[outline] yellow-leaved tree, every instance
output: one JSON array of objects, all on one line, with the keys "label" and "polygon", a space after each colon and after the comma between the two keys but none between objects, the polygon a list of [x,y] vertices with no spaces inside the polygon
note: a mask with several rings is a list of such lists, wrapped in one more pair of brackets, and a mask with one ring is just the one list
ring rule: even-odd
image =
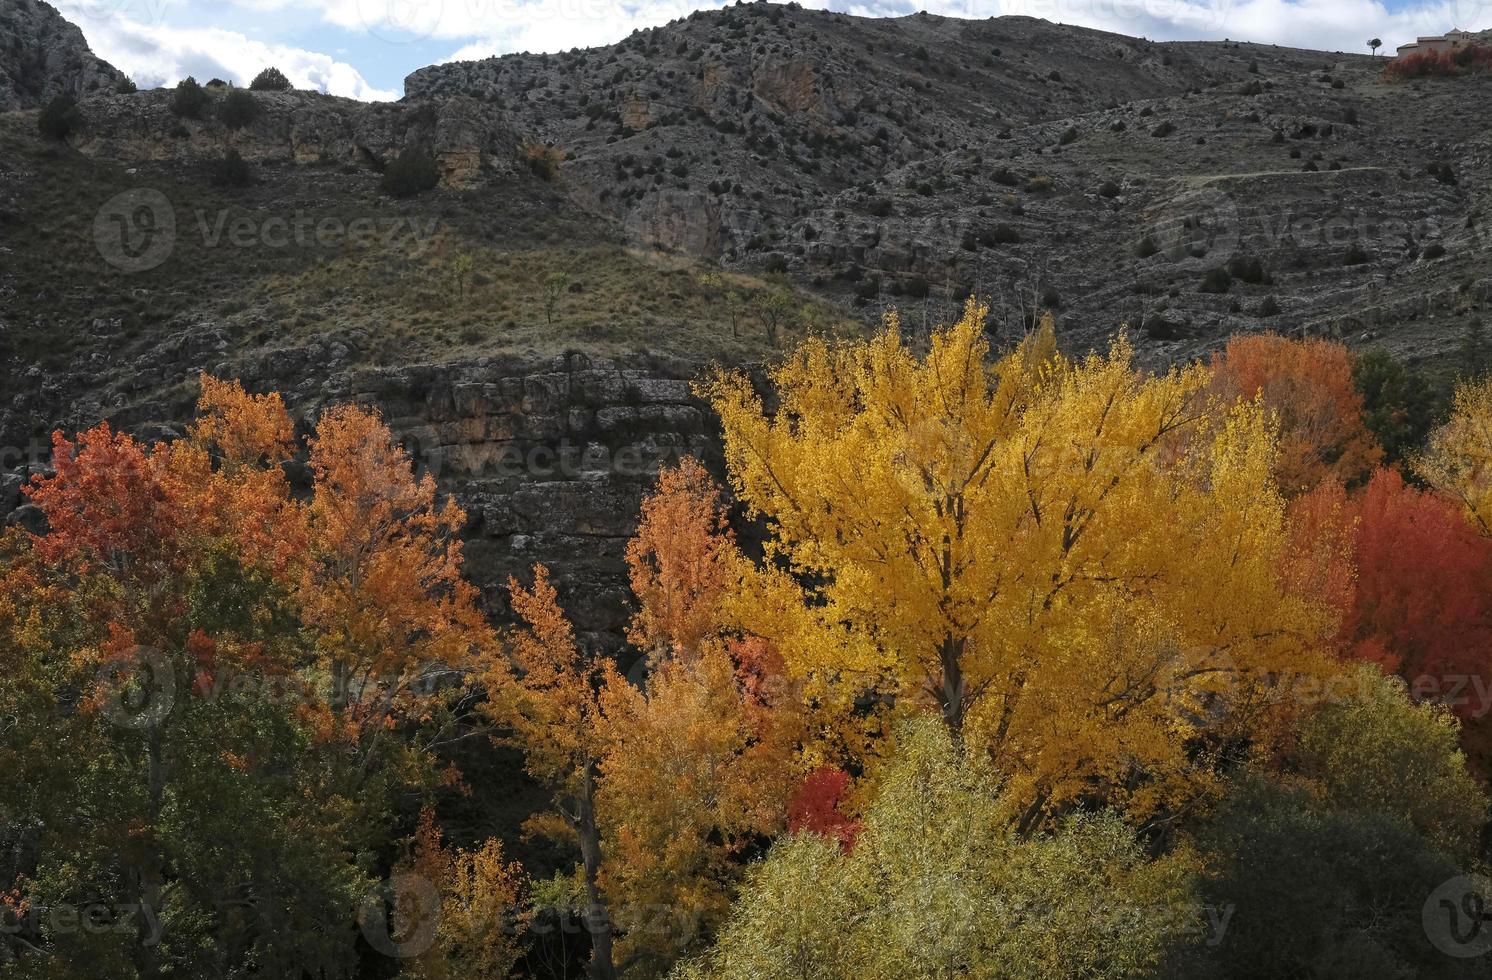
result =
[{"label": "yellow-leaved tree", "polygon": [[1280,572],[1290,542],[1283,500],[1273,481],[1274,433],[1261,406],[1209,400],[1207,369],[1196,366],[1154,376],[1139,369],[1122,337],[1107,353],[1072,362],[1057,353],[1050,319],[1010,353],[991,363],[982,328],[986,310],[971,300],[959,322],[934,334],[925,357],[904,346],[895,319],[874,339],[836,346],[810,339],[770,374],[778,403],[770,413],[744,374],[721,373],[701,387],[721,417],[730,476],[749,510],[770,520],[765,565],[737,564],[742,586],[729,592],[726,612],[741,629],[771,640],[826,717],[838,713],[840,751],[865,753],[884,730],[884,715],[920,704],[935,706],[952,732],[987,749],[1031,828],[1066,800],[1099,795],[1143,814],[1177,804],[1208,777],[1187,743],[1206,728],[1254,720],[1297,671],[1314,670],[1334,619],[1325,605],[1290,589]]},{"label": "yellow-leaved tree", "polygon": [[1471,519],[1483,535],[1492,535],[1492,375],[1477,382],[1464,383],[1456,389],[1451,418],[1431,434],[1426,450],[1415,462],[1416,471],[1436,489],[1460,502]]}]

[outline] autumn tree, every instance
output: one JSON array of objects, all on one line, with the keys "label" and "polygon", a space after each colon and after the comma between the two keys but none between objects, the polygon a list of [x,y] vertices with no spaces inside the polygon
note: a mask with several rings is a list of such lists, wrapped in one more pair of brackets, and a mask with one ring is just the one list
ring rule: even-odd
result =
[{"label": "autumn tree", "polygon": [[607,750],[601,764],[600,814],[610,847],[603,883],[619,908],[627,934],[618,950],[644,972],[659,972],[701,935],[709,935],[726,913],[746,850],[783,829],[787,786],[792,779],[801,720],[793,691],[781,685],[774,653],[761,639],[726,635],[720,606],[738,558],[717,487],[697,460],[687,458],[660,473],[655,489],[643,500],[640,523],[625,553],[638,606],[628,638],[647,655],[646,674],[640,686],[616,685],[606,691]]},{"label": "autumn tree", "polygon": [[981,753],[960,748],[937,721],[923,717],[904,728],[865,814],[864,828],[851,851],[815,833],[794,834],[780,840],[751,874],[715,945],[674,973],[679,980],[812,977],[824,980],[900,980],[904,978],[1114,978],[1153,975],[1199,915],[1191,894],[1195,864],[1185,851],[1150,860],[1125,823],[1110,812],[1074,817],[1028,839],[1013,832],[1015,802],[1001,795],[999,779]]},{"label": "autumn tree", "polygon": [[[22,863],[0,870],[24,877],[27,900],[148,909],[122,959],[141,975],[226,975],[249,963],[269,973],[344,976],[352,970],[357,929],[348,914],[369,886],[368,871],[388,832],[397,793],[435,781],[439,766],[427,721],[470,693],[460,679],[390,705],[366,699],[352,712],[326,691],[326,665],[371,656],[381,671],[412,675],[471,657],[483,636],[472,590],[459,578],[460,550],[447,545],[461,518],[409,478],[409,461],[369,413],[334,409],[323,424],[312,452],[313,501],[293,499],[283,467],[299,448],[282,401],[203,377],[198,419],[186,437],[147,447],[104,426],[54,442],[54,472],[29,488],[49,527],[40,537],[11,532],[0,550],[0,648],[25,682],[0,685],[1,712],[25,712],[25,729],[86,764],[67,768],[67,792],[24,793],[16,810],[0,807],[0,834],[22,833]],[[55,969],[87,975],[117,933],[29,937]],[[361,751],[369,718],[389,752]],[[151,923],[170,930],[169,941],[150,940]]]},{"label": "autumn tree", "polygon": [[786,788],[794,769],[797,730],[793,710],[743,697],[737,681],[737,664],[726,645],[715,643],[688,659],[671,659],[655,665],[642,690],[622,683],[607,691],[606,723],[610,738],[602,763],[599,811],[608,842],[608,858],[601,877],[626,933],[618,948],[623,960],[650,974],[658,973],[701,936],[709,936],[726,915],[748,851],[784,829]]},{"label": "autumn tree", "polygon": [[399,872],[410,877],[438,906],[431,910],[436,921],[426,927],[432,933],[403,964],[403,974],[423,980],[507,980],[525,950],[519,933],[524,917],[522,906],[526,880],[521,866],[506,859],[501,842],[490,838],[474,849],[456,848],[445,842],[432,809],[423,810],[411,842],[411,853]]},{"label": "autumn tree", "polygon": [[[301,525],[276,468],[284,459],[285,418],[276,400],[250,398],[231,386],[207,388],[193,437],[148,448],[102,425],[73,440],[54,437],[54,475],[36,480],[30,496],[48,517],[48,534],[12,542],[4,570],[6,619],[0,646],[17,650],[20,669],[50,690],[51,699],[30,701],[26,725],[86,762],[65,796],[25,793],[15,826],[42,829],[35,862],[22,869],[34,901],[61,904],[103,900],[114,908],[141,908],[128,958],[142,974],[218,972],[227,959],[252,960],[273,971],[306,968],[339,975],[356,935],[345,915],[366,883],[345,845],[367,833],[323,784],[325,757],[306,711],[308,687],[295,671],[308,659],[297,613],[295,548]],[[58,969],[80,968],[97,938],[35,936]],[[170,943],[151,936],[152,923],[174,923]],[[224,909],[223,896],[259,913],[241,917]]]},{"label": "autumn tree", "polygon": [[[1487,677],[1492,669],[1484,652],[1492,640],[1492,540],[1480,536],[1454,500],[1407,485],[1398,473],[1380,469],[1362,492],[1349,501],[1339,488],[1327,485],[1309,496],[1326,504],[1327,521],[1335,521],[1348,537],[1356,575],[1345,609],[1341,635],[1345,651],[1409,679],[1460,676]],[[1316,534],[1335,533],[1315,519]]]},{"label": "autumn tree", "polygon": [[1301,721],[1294,749],[1286,760],[1250,765],[1234,775],[1220,805],[1194,833],[1209,870],[1202,888],[1208,907],[1231,913],[1212,944],[1194,946],[1176,975],[1235,977],[1285,976],[1468,977],[1479,975],[1473,962],[1447,956],[1430,942],[1423,916],[1426,896],[1467,868],[1478,848],[1478,833],[1487,816],[1487,799],[1468,772],[1456,742],[1456,723],[1440,707],[1413,704],[1398,679],[1384,677],[1375,665],[1356,665]]},{"label": "autumn tree", "polygon": [[1281,490],[1290,496],[1305,492],[1330,475],[1350,487],[1363,483],[1382,459],[1382,451],[1363,422],[1363,398],[1354,384],[1352,357],[1344,346],[1324,340],[1295,340],[1270,334],[1234,337],[1213,362],[1213,390],[1226,399],[1259,400],[1278,417],[1279,448],[1275,474]]},{"label": "autumn tree", "polygon": [[788,814],[788,831],[793,832],[810,832],[838,842],[847,849],[851,847],[860,830],[860,823],[847,810],[850,777],[845,771],[835,766],[826,764],[816,768],[804,778],[789,801]]},{"label": "autumn tree", "polygon": [[719,603],[729,580],[728,556],[733,547],[717,488],[703,467],[694,458],[686,458],[676,467],[662,470],[655,490],[643,500],[637,531],[626,547],[626,557],[632,589],[640,607],[628,628],[628,641],[643,651],[698,653],[705,637],[720,626]]},{"label": "autumn tree", "polygon": [[608,748],[603,699],[626,683],[608,659],[587,657],[576,645],[573,628],[563,614],[546,567],[535,566],[533,586],[527,588],[510,578],[509,595],[520,625],[507,637],[508,661],[494,660],[483,679],[492,697],[484,709],[524,754],[529,774],[555,791],[557,812],[578,842],[586,904],[585,923],[593,945],[589,972],[594,980],[613,980],[617,975],[613,951],[613,925],[610,910],[600,882],[604,854],[596,804],[601,762]]},{"label": "autumn tree", "polygon": [[1463,383],[1456,390],[1450,419],[1432,433],[1426,451],[1415,460],[1415,469],[1430,485],[1460,503],[1482,534],[1492,536],[1492,376],[1478,381]]},{"label": "autumn tree", "polygon": [[479,669],[495,642],[478,605],[476,588],[461,576],[463,510],[451,499],[440,503],[432,476],[415,477],[409,457],[375,413],[353,406],[337,406],[324,413],[309,444],[314,493],[306,511],[308,565],[301,589],[305,619],[315,631],[317,651],[332,680],[331,702],[343,727],[359,743],[364,772],[381,745],[385,728],[398,718],[423,716],[430,703],[424,694],[441,681],[461,686],[466,668]]},{"label": "autumn tree", "polygon": [[1186,743],[1229,711],[1232,724],[1254,717],[1280,676],[1311,669],[1334,624],[1324,603],[1288,590],[1279,568],[1290,539],[1282,501],[1272,481],[1273,433],[1261,409],[1247,404],[1209,404],[1206,368],[1177,369],[1155,378],[1138,370],[1123,339],[1107,354],[1072,363],[1055,352],[1050,322],[994,364],[987,363],[983,308],[971,302],[960,322],[935,334],[925,358],[904,347],[895,323],[873,340],[836,347],[811,339],[770,375],[779,405],[770,416],[745,375],[723,374],[703,387],[722,418],[728,467],[742,501],[771,522],[766,566],[744,569],[729,606],[734,622],[774,643],[824,719],[837,713],[840,739],[863,755],[884,729],[883,714],[931,703],[952,731],[985,748],[1026,808],[1022,824],[1033,829],[1064,800],[1100,793],[1143,812],[1166,805],[1207,779]]}]

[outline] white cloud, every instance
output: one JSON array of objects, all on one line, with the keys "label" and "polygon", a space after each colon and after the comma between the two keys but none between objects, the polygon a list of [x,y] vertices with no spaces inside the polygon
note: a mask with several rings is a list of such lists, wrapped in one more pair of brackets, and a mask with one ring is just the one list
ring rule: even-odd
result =
[{"label": "white cloud", "polygon": [[[178,28],[159,23],[140,23],[122,14],[104,10],[99,0],[85,0],[81,3],[59,0],[60,12],[81,27],[93,52],[126,73],[141,87],[169,86],[189,74],[204,82],[216,76],[244,86],[265,67],[276,66],[297,87],[368,101],[384,101],[398,99],[402,93],[377,88],[367,81],[355,67],[323,53],[252,39],[237,31],[218,28]],[[147,0],[126,0],[121,6],[140,11]],[[164,0],[148,0],[158,6]]]}]

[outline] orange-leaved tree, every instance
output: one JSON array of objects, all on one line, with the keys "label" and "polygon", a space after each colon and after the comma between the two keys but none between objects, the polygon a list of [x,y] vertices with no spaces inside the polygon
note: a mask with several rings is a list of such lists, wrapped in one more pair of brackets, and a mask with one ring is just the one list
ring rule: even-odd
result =
[{"label": "orange-leaved tree", "polygon": [[[152,909],[137,941],[121,954],[143,975],[220,973],[222,954],[254,962],[270,973],[344,974],[358,930],[346,915],[369,885],[365,870],[387,832],[394,791],[435,772],[433,745],[464,685],[422,692],[379,718],[382,738],[397,745],[404,765],[380,767],[376,785],[367,778],[374,752],[345,752],[363,717],[326,702],[326,665],[365,638],[382,668],[412,673],[468,663],[485,638],[473,590],[459,579],[460,552],[447,541],[461,519],[455,510],[434,507],[428,485],[410,490],[409,462],[370,412],[329,411],[312,454],[316,499],[308,505],[292,497],[284,467],[298,449],[292,423],[278,395],[250,396],[239,385],[203,377],[198,419],[187,436],[147,447],[102,425],[71,440],[55,437],[54,475],[37,479],[29,492],[49,525],[41,536],[9,531],[0,550],[0,647],[21,681],[0,683],[0,713],[13,713],[79,765],[66,767],[67,792],[46,793],[42,774],[20,797],[22,813],[0,812],[6,825],[39,828],[34,859],[20,869],[41,903],[105,900]],[[41,936],[60,969],[91,973],[109,937]],[[170,943],[154,941],[142,931],[163,920],[173,923]],[[377,631],[371,607],[401,591]]]},{"label": "orange-leaved tree", "polygon": [[441,504],[431,475],[415,476],[409,457],[375,413],[352,406],[337,406],[323,413],[309,447],[314,494],[305,514],[308,536],[306,573],[301,589],[305,618],[315,630],[317,651],[332,680],[332,702],[346,726],[364,740],[365,765],[379,746],[380,732],[401,716],[420,715],[428,689],[442,681],[460,686],[468,669],[479,669],[495,649],[495,639],[480,609],[476,588],[461,576],[463,510],[450,498]]},{"label": "orange-leaved tree", "polygon": [[1363,484],[1382,459],[1382,451],[1364,422],[1362,398],[1353,381],[1351,354],[1344,345],[1320,339],[1296,340],[1272,334],[1235,336],[1212,362],[1214,390],[1227,399],[1259,400],[1279,418],[1279,446],[1275,475],[1282,491],[1290,497],[1308,491],[1330,476],[1351,487]]},{"label": "orange-leaved tree", "polygon": [[746,850],[783,829],[787,789],[793,773],[801,718],[794,691],[784,685],[762,638],[727,635],[720,605],[741,561],[727,523],[720,489],[698,461],[688,457],[660,472],[655,488],[643,501],[638,529],[625,553],[638,606],[628,637],[646,655],[646,676],[642,686],[616,685],[608,691],[605,715],[610,737],[602,764],[601,815],[611,850],[603,881],[619,907],[627,911],[621,955],[657,973],[699,937],[711,934],[727,912]]},{"label": "orange-leaved tree", "polygon": [[719,600],[728,584],[730,569],[727,559],[733,546],[717,490],[704,468],[693,458],[684,458],[677,467],[662,470],[655,491],[643,500],[638,528],[625,550],[631,585],[640,606],[628,629],[628,640],[642,651],[697,653],[704,638],[719,627]]},{"label": "orange-leaved tree", "polygon": [[589,971],[594,980],[612,980],[617,974],[613,950],[614,940],[610,909],[600,881],[604,853],[596,806],[601,761],[608,747],[603,705],[607,692],[627,683],[607,658],[586,656],[578,647],[572,627],[558,603],[558,595],[544,566],[535,566],[533,586],[526,588],[513,578],[508,585],[513,610],[520,622],[507,638],[508,660],[493,660],[483,677],[490,699],[483,708],[509,741],[524,752],[527,772],[556,793],[555,807],[578,842],[581,859],[581,878],[586,900],[585,923],[593,946]]}]

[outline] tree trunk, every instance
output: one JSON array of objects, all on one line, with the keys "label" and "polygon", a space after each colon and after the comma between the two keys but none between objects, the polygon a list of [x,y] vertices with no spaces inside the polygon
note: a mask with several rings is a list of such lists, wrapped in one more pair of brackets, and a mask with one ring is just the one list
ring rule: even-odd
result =
[{"label": "tree trunk", "polygon": [[162,861],[159,845],[160,822],[164,803],[165,773],[163,723],[157,723],[150,728],[147,737],[148,816],[150,837],[143,863],[139,870],[139,895],[140,907],[135,914],[136,928],[137,968],[140,977],[146,980],[160,976],[156,936],[152,934],[151,923],[159,921],[161,913]]},{"label": "tree trunk", "polygon": [[587,904],[585,915],[586,926],[592,938],[593,952],[589,968],[590,980],[616,980],[617,975],[613,957],[613,937],[608,908],[600,892],[597,880],[602,858],[600,838],[594,813],[595,765],[593,761],[586,766],[579,800],[576,827],[582,858]]},{"label": "tree trunk", "polygon": [[942,688],[940,695],[943,718],[951,734],[957,739],[961,737],[964,718],[964,681],[962,673],[961,659],[967,640],[949,634],[945,637],[940,649],[940,663],[942,674]]}]

